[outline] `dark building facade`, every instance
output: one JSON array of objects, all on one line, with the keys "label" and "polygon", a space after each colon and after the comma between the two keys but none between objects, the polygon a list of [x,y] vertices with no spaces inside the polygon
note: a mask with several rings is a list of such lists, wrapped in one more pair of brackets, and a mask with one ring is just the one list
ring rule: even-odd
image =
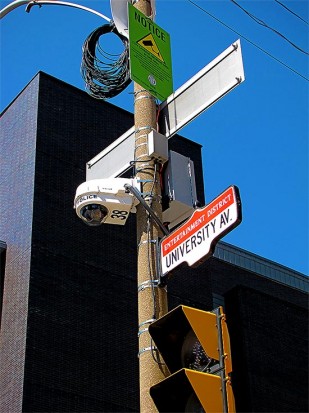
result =
[{"label": "dark building facade", "polygon": [[[88,227],[78,219],[73,208],[75,190],[85,179],[85,164],[133,125],[133,115],[106,102],[96,101],[83,92],[44,73],[39,73],[2,114],[1,129],[1,151],[0,200],[2,211],[0,233],[1,306],[2,312],[0,343],[0,412],[135,412],[139,411],[136,260],[136,233],[135,217],[131,214],[125,226]],[[306,412],[308,408],[308,322],[307,303],[308,282],[306,276],[222,242],[217,247],[214,256],[196,269],[180,268],[168,284],[169,308],[182,304],[208,311],[220,305],[224,306],[230,333],[233,363],[233,383],[237,412]],[[199,145],[179,136],[169,140],[170,148],[191,158],[194,162],[199,200],[204,201],[201,149]]]}]

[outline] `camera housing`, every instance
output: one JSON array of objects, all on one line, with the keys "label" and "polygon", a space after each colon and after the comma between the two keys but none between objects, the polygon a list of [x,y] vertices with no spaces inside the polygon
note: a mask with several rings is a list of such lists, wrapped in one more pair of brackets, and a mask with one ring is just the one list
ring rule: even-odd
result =
[{"label": "camera housing", "polygon": [[116,178],[109,178],[107,179],[96,179],[87,181],[78,186],[74,201],[74,207],[78,216],[88,225],[93,226],[98,226],[104,223],[116,225],[125,225],[130,212],[135,213],[136,211],[135,207],[139,202],[130,192],[126,190],[125,185],[129,184],[140,191],[140,185],[136,179]]}]

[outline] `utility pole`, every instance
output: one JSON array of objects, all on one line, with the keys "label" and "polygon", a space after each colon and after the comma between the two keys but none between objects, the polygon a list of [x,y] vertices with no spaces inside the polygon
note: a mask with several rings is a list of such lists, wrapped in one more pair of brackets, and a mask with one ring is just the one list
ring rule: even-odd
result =
[{"label": "utility pole", "polygon": [[[162,234],[143,206],[139,204],[137,208],[136,218],[137,222],[137,266],[138,292],[139,356],[140,402],[140,413],[158,412],[150,396],[149,390],[151,386],[157,383],[165,377],[164,366],[160,364],[158,356],[148,331],[149,324],[167,313],[167,289],[158,287],[157,251],[159,238]],[[152,130],[156,130],[156,99],[146,90],[135,82],[134,87],[135,140],[135,165],[136,177],[142,182],[142,196],[160,220],[162,219],[161,191],[160,182],[160,166],[154,159],[150,159],[148,155],[148,135]],[[140,0],[133,5],[146,16],[151,16],[152,12],[150,2],[146,0]]]}]

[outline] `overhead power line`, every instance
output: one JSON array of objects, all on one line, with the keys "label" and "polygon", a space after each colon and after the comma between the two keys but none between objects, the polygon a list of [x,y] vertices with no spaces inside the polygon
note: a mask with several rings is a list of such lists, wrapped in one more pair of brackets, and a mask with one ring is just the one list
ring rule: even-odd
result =
[{"label": "overhead power line", "polygon": [[281,2],[279,0],[275,0],[275,2],[276,2],[284,8],[289,12],[301,20],[308,25],[309,23],[300,16],[294,12],[289,8]]},{"label": "overhead power line", "polygon": [[238,7],[254,21],[260,25],[272,31],[290,44],[295,48],[301,52],[307,55],[309,55],[309,53],[305,51],[305,50],[298,46],[293,42],[285,36],[282,33],[270,26],[262,20],[247,10],[234,0],[230,0],[232,3]]},{"label": "overhead power line", "polygon": [[189,2],[202,11],[221,24],[238,35],[238,36],[242,38],[255,47],[270,57],[278,63],[282,65],[286,68],[294,73],[309,82],[309,78],[307,78],[303,75],[277,58],[256,44],[249,39],[245,36],[241,34],[219,19],[197,4],[193,1],[192,0],[188,0],[188,2]]}]

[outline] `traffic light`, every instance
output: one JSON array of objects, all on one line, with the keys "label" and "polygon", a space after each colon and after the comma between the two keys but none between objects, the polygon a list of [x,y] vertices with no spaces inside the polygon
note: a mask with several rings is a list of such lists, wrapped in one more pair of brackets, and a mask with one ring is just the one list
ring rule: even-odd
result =
[{"label": "traffic light", "polygon": [[235,406],[230,377],[232,370],[228,329],[222,307],[216,308],[212,313],[181,305],[177,307],[149,326],[149,332],[171,374],[170,376],[150,388],[150,394],[159,412],[217,412],[235,412]]}]

